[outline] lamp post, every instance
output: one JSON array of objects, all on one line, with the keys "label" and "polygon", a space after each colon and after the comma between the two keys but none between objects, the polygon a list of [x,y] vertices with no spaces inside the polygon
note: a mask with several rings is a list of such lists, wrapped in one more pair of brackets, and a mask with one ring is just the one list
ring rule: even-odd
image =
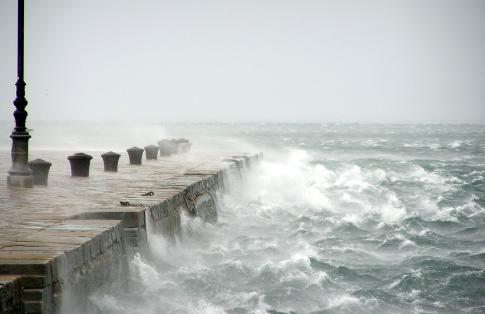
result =
[{"label": "lamp post", "polygon": [[20,187],[31,188],[33,185],[32,171],[28,168],[28,142],[30,138],[26,125],[27,112],[25,109],[28,103],[25,97],[24,66],[24,0],[18,0],[18,44],[17,67],[17,72],[18,76],[16,84],[16,98],[13,102],[16,108],[14,113],[15,123],[15,127],[10,137],[12,138],[12,149],[11,153],[12,159],[12,167],[8,172],[7,184],[11,187]]}]

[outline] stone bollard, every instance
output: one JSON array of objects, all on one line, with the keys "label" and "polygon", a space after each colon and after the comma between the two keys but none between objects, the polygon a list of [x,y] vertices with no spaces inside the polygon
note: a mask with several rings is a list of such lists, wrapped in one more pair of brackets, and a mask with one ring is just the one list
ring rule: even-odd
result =
[{"label": "stone bollard", "polygon": [[70,162],[71,168],[71,172],[72,176],[87,177],[89,177],[89,173],[90,161],[93,157],[89,155],[82,153],[76,153],[76,154],[69,156],[68,159]]},{"label": "stone bollard", "polygon": [[159,147],[154,145],[150,145],[145,147],[145,151],[146,159],[149,160],[157,159],[158,155]]},{"label": "stone bollard", "polygon": [[49,172],[50,168],[52,164],[51,163],[41,159],[36,159],[28,163],[29,167],[32,171],[33,179],[33,184],[36,185],[47,185]]},{"label": "stone bollard", "polygon": [[101,155],[104,163],[104,171],[107,172],[117,172],[118,170],[118,162],[121,155],[117,153],[110,151]]},{"label": "stone bollard", "polygon": [[127,149],[127,150],[129,157],[130,164],[135,165],[141,165],[142,163],[142,157],[144,150],[140,148],[136,147],[134,147]]},{"label": "stone bollard", "polygon": [[163,139],[164,140],[160,140],[158,143],[160,150],[160,156],[169,156],[172,154],[173,148],[174,146],[172,141],[171,140]]}]

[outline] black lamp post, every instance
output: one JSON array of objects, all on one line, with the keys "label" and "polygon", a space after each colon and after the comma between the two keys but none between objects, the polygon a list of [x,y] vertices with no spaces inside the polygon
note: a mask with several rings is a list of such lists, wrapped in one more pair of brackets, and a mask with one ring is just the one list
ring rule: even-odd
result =
[{"label": "black lamp post", "polygon": [[25,97],[24,66],[24,0],[18,0],[18,45],[17,68],[18,78],[16,84],[16,98],[13,102],[16,108],[14,113],[15,123],[15,127],[10,137],[12,138],[12,149],[11,153],[12,159],[12,167],[8,172],[9,174],[7,180],[8,186],[15,187],[33,187],[33,181],[32,172],[28,166],[28,141],[30,137],[26,127],[26,119],[28,114],[25,109],[28,103]]}]

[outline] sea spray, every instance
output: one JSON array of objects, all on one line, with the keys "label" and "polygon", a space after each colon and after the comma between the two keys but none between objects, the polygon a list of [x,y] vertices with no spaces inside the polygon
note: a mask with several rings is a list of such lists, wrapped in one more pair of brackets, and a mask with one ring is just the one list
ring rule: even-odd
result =
[{"label": "sea spray", "polygon": [[217,224],[211,224],[186,216],[181,219],[181,235],[174,243],[155,233],[150,236],[150,254],[139,254],[132,258],[128,283],[125,290],[103,288],[92,296],[93,303],[104,313],[291,313],[346,313],[482,312],[485,292],[483,285],[485,264],[483,239],[485,227],[484,155],[480,151],[485,147],[483,127],[467,127],[417,126],[408,129],[402,126],[294,126],[291,133],[280,125],[251,127],[253,137],[244,132],[244,126],[232,126],[223,133],[234,138],[234,142],[248,141],[266,151],[265,158],[239,187],[229,189],[219,200],[221,205]]}]

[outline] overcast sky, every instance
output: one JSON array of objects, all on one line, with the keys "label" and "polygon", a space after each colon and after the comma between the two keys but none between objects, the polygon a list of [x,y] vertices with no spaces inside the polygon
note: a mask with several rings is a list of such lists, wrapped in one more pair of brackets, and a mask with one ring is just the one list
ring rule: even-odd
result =
[{"label": "overcast sky", "polygon": [[[332,1],[280,0],[191,0],[162,1],[158,0],[26,0],[26,74],[29,121],[73,120],[129,120],[158,122],[197,121],[227,121],[368,122],[426,122],[485,123],[485,0],[336,0]],[[10,121],[14,107],[16,71],[16,0],[0,0],[0,121]]]}]

